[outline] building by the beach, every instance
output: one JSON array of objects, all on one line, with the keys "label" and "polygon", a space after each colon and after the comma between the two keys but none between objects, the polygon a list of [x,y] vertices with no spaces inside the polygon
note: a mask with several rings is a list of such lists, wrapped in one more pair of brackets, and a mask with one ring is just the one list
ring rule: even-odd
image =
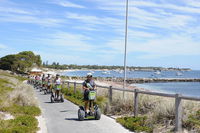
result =
[{"label": "building by the beach", "polygon": [[30,75],[39,75],[43,74],[43,71],[40,69],[38,68],[34,68],[30,71]]}]

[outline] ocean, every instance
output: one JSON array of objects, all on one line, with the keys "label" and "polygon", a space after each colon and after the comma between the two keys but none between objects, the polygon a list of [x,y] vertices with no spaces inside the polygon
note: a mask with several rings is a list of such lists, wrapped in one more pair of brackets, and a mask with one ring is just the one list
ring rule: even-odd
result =
[{"label": "ocean", "polygon": [[[178,93],[187,96],[191,96],[200,97],[200,82],[172,82],[168,83],[150,83],[136,84],[132,84],[140,88],[144,88],[151,91],[162,92],[169,93],[173,93],[171,94]],[[200,71],[196,70],[192,70],[194,71],[163,71],[159,72],[149,71],[128,71],[127,74],[127,78],[200,78]],[[64,72],[63,75],[68,76],[79,76],[81,77],[86,76],[87,73],[92,72],[94,77],[114,77],[112,78],[119,77],[123,77],[123,71],[92,71],[84,70],[81,70],[77,71],[72,71]]]}]

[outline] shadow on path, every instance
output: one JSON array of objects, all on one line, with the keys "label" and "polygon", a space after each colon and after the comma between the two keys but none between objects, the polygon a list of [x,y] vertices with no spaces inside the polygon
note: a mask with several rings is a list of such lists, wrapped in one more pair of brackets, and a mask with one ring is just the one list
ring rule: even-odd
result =
[{"label": "shadow on path", "polygon": [[[74,121],[79,121],[78,118],[65,118],[65,120]],[[91,118],[93,119],[86,119],[88,118],[84,119],[84,121],[94,121],[96,119]]]}]

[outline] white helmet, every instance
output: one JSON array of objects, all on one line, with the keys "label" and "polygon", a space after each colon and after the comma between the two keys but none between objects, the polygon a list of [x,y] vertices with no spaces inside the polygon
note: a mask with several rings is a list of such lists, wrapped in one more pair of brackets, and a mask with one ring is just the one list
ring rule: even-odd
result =
[{"label": "white helmet", "polygon": [[92,73],[87,73],[87,77],[92,77]]}]

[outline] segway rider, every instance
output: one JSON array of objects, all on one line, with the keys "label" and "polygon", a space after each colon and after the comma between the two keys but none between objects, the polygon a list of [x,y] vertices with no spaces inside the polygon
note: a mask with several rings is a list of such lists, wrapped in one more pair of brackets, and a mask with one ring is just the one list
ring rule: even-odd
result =
[{"label": "segway rider", "polygon": [[40,86],[39,85],[40,76],[39,78],[38,74],[35,78],[36,83],[35,84],[36,87]]},{"label": "segway rider", "polygon": [[43,76],[39,75],[39,85],[41,89],[42,87],[42,77]]},{"label": "segway rider", "polygon": [[50,74],[48,74],[47,81],[47,89],[49,92],[53,91],[51,89],[51,78]]},{"label": "segway rider", "polygon": [[42,87],[45,87],[45,81],[46,77],[45,79],[45,74],[43,74],[42,79]]},{"label": "segway rider", "polygon": [[[87,79],[83,82],[84,98],[85,104],[85,110],[88,115],[89,111],[89,101],[90,103],[89,98],[89,94],[90,90],[94,90],[96,86],[96,85],[93,79],[92,73],[88,73],[87,75]],[[91,106],[92,108],[91,109],[93,110],[93,103],[91,103],[92,105]]]},{"label": "segway rider", "polygon": [[54,79],[55,89],[55,96],[58,101],[58,99],[60,94],[61,88],[61,79],[59,74],[57,74],[55,80]]}]

